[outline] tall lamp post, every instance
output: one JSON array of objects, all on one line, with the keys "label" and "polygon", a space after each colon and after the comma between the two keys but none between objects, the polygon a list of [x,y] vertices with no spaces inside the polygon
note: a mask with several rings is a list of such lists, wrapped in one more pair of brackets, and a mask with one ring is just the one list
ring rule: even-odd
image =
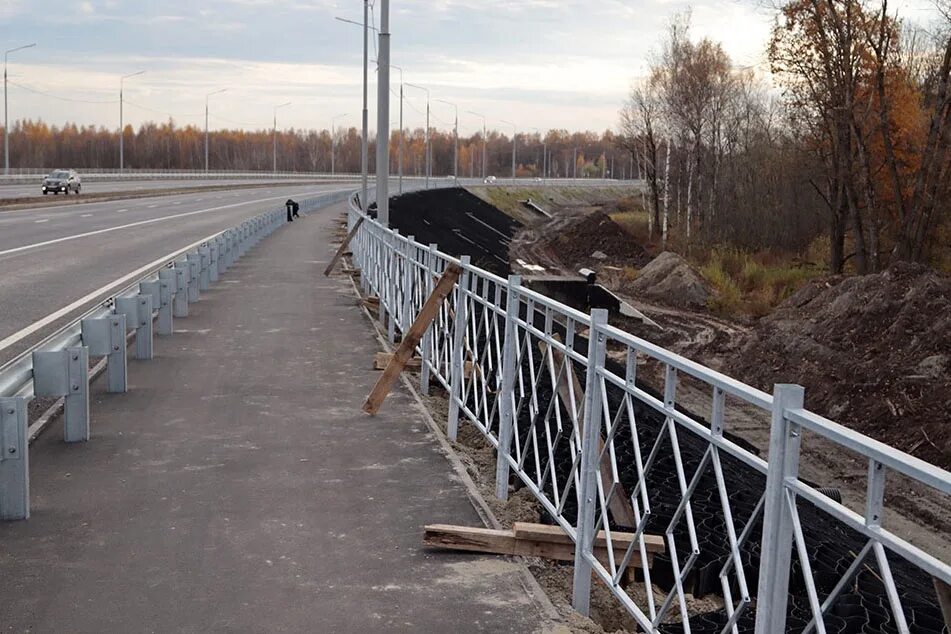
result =
[{"label": "tall lamp post", "polygon": [[430,92],[427,88],[407,82],[405,85],[414,88],[425,91],[427,99],[426,114],[425,145],[426,158],[425,167],[425,187],[429,190],[429,182],[431,174],[431,159],[430,136]]},{"label": "tall lamp post", "polygon": [[394,68],[398,70],[400,74],[400,86],[399,97],[400,101],[399,112],[399,133],[398,156],[398,193],[402,195],[403,187],[403,138],[404,134],[403,127],[403,106],[404,99],[403,76],[403,71],[402,67],[390,64],[390,68]]},{"label": "tall lamp post", "polygon": [[205,121],[205,142],[204,153],[205,163],[204,170],[207,174],[209,170],[209,98],[211,96],[225,92],[228,88],[223,88],[206,94]]},{"label": "tall lamp post", "polygon": [[515,124],[509,121],[504,120],[500,120],[500,122],[513,126],[512,149],[512,176],[513,182],[516,178],[516,139],[517,133]]},{"label": "tall lamp post", "polygon": [[436,101],[452,106],[454,109],[454,162],[453,175],[454,179],[458,181],[458,109],[455,103],[437,99]]},{"label": "tall lamp post", "polygon": [[291,102],[286,102],[274,107],[273,132],[273,173],[277,174],[277,123],[276,118],[278,109],[291,105]]},{"label": "tall lamp post", "polygon": [[361,204],[365,212],[368,208],[367,200],[368,162],[368,33],[369,29],[368,18],[369,0],[363,0],[363,23],[339,17],[334,17],[338,21],[362,27],[363,31],[363,74],[362,97],[362,132],[361,155]]},{"label": "tall lamp post", "polygon": [[335,157],[334,159],[335,151],[335,121],[340,118],[348,116],[348,113],[344,113],[336,115],[332,118],[331,131],[331,174],[335,176]]},{"label": "tall lamp post", "polygon": [[482,152],[482,178],[486,179],[486,165],[487,147],[486,124],[486,117],[479,113],[472,111],[467,111],[468,113],[476,116],[482,118],[482,139],[483,143]]},{"label": "tall lamp post", "polygon": [[35,47],[37,43],[30,44],[6,50],[4,54],[4,150],[5,162],[4,173],[9,175],[9,136],[8,113],[7,80],[7,64],[9,54],[18,51],[29,48]]},{"label": "tall lamp post", "polygon": [[390,136],[389,132],[390,122],[389,116],[390,66],[389,0],[381,0],[380,7],[380,29],[378,33],[378,98],[377,107],[378,121],[377,125],[376,196],[376,201],[378,213],[378,220],[384,227],[388,226],[389,220],[389,144]]},{"label": "tall lamp post", "polygon": [[541,135],[541,132],[539,128],[532,128],[539,136],[543,142],[543,159],[542,174],[542,178],[546,178],[547,166],[547,139]]},{"label": "tall lamp post", "polygon": [[124,105],[124,80],[143,74],[146,71],[143,70],[120,77],[120,116],[119,139],[119,155],[119,167],[120,173],[124,172],[124,115],[123,111]]}]

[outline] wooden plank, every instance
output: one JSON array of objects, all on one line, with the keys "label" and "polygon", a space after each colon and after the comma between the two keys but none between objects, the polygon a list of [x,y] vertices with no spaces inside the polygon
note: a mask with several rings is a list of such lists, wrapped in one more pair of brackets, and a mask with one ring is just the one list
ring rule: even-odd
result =
[{"label": "wooden plank", "polygon": [[[559,526],[530,523],[515,522],[513,531],[517,539],[543,541],[553,543],[573,544],[569,535]],[[635,539],[635,533],[612,531],[611,536],[612,543],[616,549],[620,547],[627,548]],[[665,543],[663,537],[654,535],[644,535],[647,552],[665,552]],[[599,531],[595,543],[595,547],[607,548],[607,540],[605,531]]]},{"label": "wooden plank", "polygon": [[[569,387],[569,381],[575,396],[575,402],[582,405],[578,412],[579,431],[584,435],[584,413],[583,408],[584,392],[579,380],[574,372],[572,363],[565,364],[565,356],[563,351],[556,346],[552,346],[551,351],[557,374],[559,368],[564,365],[566,370],[560,377],[558,387],[559,397],[566,407],[571,403]],[[637,525],[627,493],[622,484],[619,482],[608,505],[615,522],[626,527],[633,527]],[[606,487],[614,479],[609,457],[606,456],[601,465],[601,473],[602,479]],[[543,355],[549,346],[543,341],[539,341],[538,346]],[[604,449],[604,441],[602,433],[599,437],[599,452]],[[561,343],[559,335],[555,333],[552,338]]]},{"label": "wooden plank", "polygon": [[933,582],[945,623],[949,631],[951,631],[951,586],[936,578],[933,578]]},{"label": "wooden plank", "polygon": [[430,324],[434,321],[442,304],[451,292],[461,273],[461,267],[453,263],[448,266],[411,326],[403,338],[392,359],[368,397],[362,410],[371,415],[376,414],[401,373],[406,363],[413,355],[416,348]]},{"label": "wooden plank", "polygon": [[475,552],[485,552],[509,555],[515,554],[515,538],[512,531],[436,524],[424,526],[423,544],[427,546]]},{"label": "wooden plank", "polygon": [[351,241],[355,236],[364,221],[364,217],[360,217],[357,221],[354,226],[336,252],[324,272],[324,276],[329,276],[338,262],[345,254]]},{"label": "wooden plank", "polygon": [[[384,370],[388,365],[394,356],[392,353],[382,352],[377,352],[375,356],[374,365],[374,369],[379,370]],[[419,357],[413,357],[405,364],[405,369],[410,370],[420,370],[422,366],[422,359]]]}]

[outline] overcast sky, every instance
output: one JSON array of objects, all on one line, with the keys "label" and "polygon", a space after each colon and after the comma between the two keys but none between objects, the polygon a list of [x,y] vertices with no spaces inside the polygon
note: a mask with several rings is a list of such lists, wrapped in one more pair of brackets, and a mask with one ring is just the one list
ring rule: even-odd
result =
[{"label": "overcast sky", "polygon": [[[334,15],[362,21],[361,0],[0,0],[0,42],[6,49],[36,41],[38,47],[13,53],[10,58],[10,120],[28,117],[58,124],[68,121],[117,127],[119,76],[144,69],[146,74],[126,81],[126,123],[173,118],[179,123],[203,124],[205,93],[227,87],[227,92],[211,97],[211,127],[270,128],[275,104],[293,102],[279,112],[279,127],[329,127],[332,116],[345,113],[336,124],[360,126],[362,30],[334,20]],[[490,127],[507,128],[499,119],[512,120],[521,128],[615,129],[619,108],[633,81],[644,74],[646,57],[657,47],[672,14],[693,7],[693,34],[720,40],[737,65],[762,65],[773,12],[754,0],[391,0],[392,63],[403,67],[405,81],[429,87],[433,98],[458,103],[461,133],[473,132],[482,122],[465,111],[485,113]],[[404,125],[415,128],[424,124],[425,95],[407,87]],[[901,0],[896,7],[908,18],[927,21],[927,0]],[[433,125],[449,127],[453,107],[433,101]],[[370,122],[374,128],[375,83],[371,87]],[[390,106],[394,124],[398,118],[398,101]],[[399,72],[392,71],[393,87],[398,90]]]}]

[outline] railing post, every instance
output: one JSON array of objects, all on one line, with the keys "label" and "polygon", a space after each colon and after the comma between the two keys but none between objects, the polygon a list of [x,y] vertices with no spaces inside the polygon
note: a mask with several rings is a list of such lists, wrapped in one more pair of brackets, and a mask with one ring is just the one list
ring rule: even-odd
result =
[{"label": "railing post", "polygon": [[461,256],[461,264],[463,271],[455,290],[455,311],[453,327],[453,340],[451,354],[452,363],[450,375],[450,397],[447,427],[447,435],[452,442],[457,439],[459,420],[460,402],[464,377],[465,352],[464,345],[467,323],[468,298],[465,293],[468,289],[471,275],[470,270],[470,256]]},{"label": "railing post", "polygon": [[497,454],[496,477],[496,497],[501,500],[506,500],[508,496],[509,474],[509,454],[514,432],[515,400],[515,381],[519,362],[519,350],[517,320],[519,314],[521,277],[517,275],[510,275],[508,279],[506,298],[506,311],[503,346],[502,383],[498,396],[499,418],[499,445]]},{"label": "railing post", "polygon": [[199,287],[199,291],[206,291],[210,289],[210,273],[211,259],[210,248],[207,244],[199,247],[198,253],[200,258]]},{"label": "railing post", "polygon": [[30,515],[28,433],[27,398],[23,397],[0,398],[0,520],[15,520],[28,519]]},{"label": "railing post", "polygon": [[[423,395],[429,396],[429,389],[431,373],[429,366],[431,355],[432,341],[436,325],[438,322],[438,317],[430,325],[427,329],[421,342],[421,357],[420,390]],[[435,262],[438,245],[431,242],[426,258],[425,292],[424,297],[429,297],[434,290]]]},{"label": "railing post", "polygon": [[215,282],[219,281],[219,259],[220,255],[219,250],[219,243],[218,238],[215,238],[209,245],[210,264],[209,265],[209,276],[210,282]]},{"label": "railing post", "polygon": [[127,391],[127,361],[125,332],[126,334],[126,316],[122,314],[116,314],[100,319],[83,319],[81,323],[82,338],[83,344],[87,346],[92,356],[107,356],[107,376],[108,386],[107,391],[111,393],[122,393]]},{"label": "railing post", "polygon": [[89,437],[89,375],[88,348],[81,346],[67,349],[47,351],[36,351],[32,353],[34,395],[38,397],[64,398],[64,439],[67,443],[88,441]]},{"label": "railing post", "polygon": [[793,531],[793,522],[786,500],[785,479],[798,477],[799,455],[801,436],[799,426],[788,422],[785,417],[786,409],[798,409],[804,407],[804,387],[792,384],[779,384],[774,386],[762,537],[755,633],[768,634],[785,631]]},{"label": "railing post", "polygon": [[606,355],[606,336],[600,329],[608,323],[608,310],[595,308],[591,313],[591,326],[589,335],[584,402],[584,425],[581,450],[580,479],[578,494],[578,513],[576,521],[576,536],[572,602],[574,610],[585,616],[589,615],[593,549],[595,538],[595,524],[597,505],[597,479],[599,475],[602,413],[601,385],[597,371],[604,367]]},{"label": "railing post", "polygon": [[188,302],[193,303],[199,301],[200,295],[200,284],[199,280],[201,273],[201,266],[202,256],[196,252],[186,254],[186,261],[189,269],[188,292]]},{"label": "railing post", "polygon": [[152,359],[152,300],[151,295],[141,294],[133,297],[117,297],[115,301],[115,313],[126,315],[126,326],[129,331],[135,331],[136,351],[136,358],[142,360]]},{"label": "railing post", "polygon": [[415,262],[414,258],[415,246],[414,236],[410,235],[407,238],[403,251],[403,259],[404,263],[403,272],[403,305],[401,310],[403,321],[400,326],[401,332],[405,334],[413,322],[415,317],[413,313],[413,296],[415,276]]},{"label": "railing post", "polygon": [[387,334],[388,340],[391,344],[395,343],[396,323],[396,312],[397,290],[399,281],[397,277],[399,266],[400,253],[398,248],[401,243],[398,231],[394,229],[390,237],[391,248],[390,251],[390,258],[389,284],[388,283],[389,291],[388,302],[391,308],[387,313]]}]

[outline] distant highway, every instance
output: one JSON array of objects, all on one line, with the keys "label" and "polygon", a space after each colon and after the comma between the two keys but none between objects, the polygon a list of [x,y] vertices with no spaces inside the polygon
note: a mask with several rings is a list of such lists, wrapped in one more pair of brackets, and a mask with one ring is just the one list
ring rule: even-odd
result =
[{"label": "distant highway", "polygon": [[[274,182],[273,187],[227,191],[216,191],[18,210],[0,211],[0,325],[0,341],[67,305],[96,291],[128,273],[209,234],[234,226],[242,220],[269,209],[282,208],[287,197],[302,199],[320,192],[354,189],[352,185],[342,184],[288,185]],[[71,319],[74,314],[22,341],[0,351],[0,365]],[[98,301],[109,296],[105,292]]]},{"label": "distant highway", "polygon": [[[192,179],[133,180],[113,181],[94,181],[84,180],[82,184],[82,193],[87,194],[92,193],[137,192],[172,189],[196,188],[201,187],[243,186],[261,184],[285,185],[288,183],[265,178],[257,179]],[[42,196],[41,185],[41,178],[37,178],[35,183],[21,183],[6,185],[0,185],[0,199],[24,198]],[[45,198],[64,197],[63,193],[56,195],[49,195]],[[308,182],[307,177],[302,177],[295,182]],[[71,194],[67,197],[71,199],[75,196]]]}]

